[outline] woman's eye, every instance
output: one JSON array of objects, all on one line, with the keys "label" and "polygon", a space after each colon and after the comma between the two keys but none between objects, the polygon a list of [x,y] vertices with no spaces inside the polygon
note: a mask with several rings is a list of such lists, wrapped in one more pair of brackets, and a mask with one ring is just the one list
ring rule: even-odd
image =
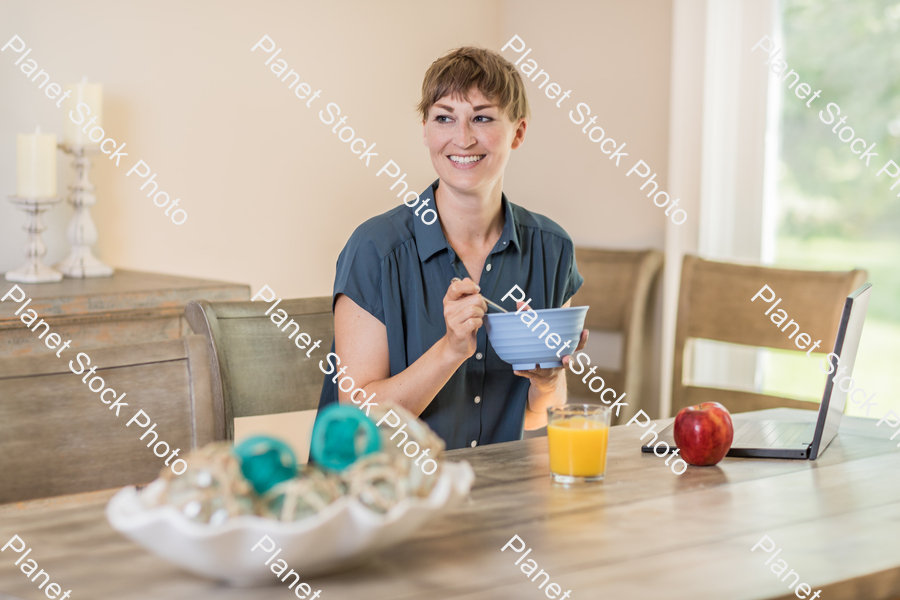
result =
[{"label": "woman's eye", "polygon": [[435,120],[440,123],[447,123],[451,117],[447,115],[438,115]]},{"label": "woman's eye", "polygon": [[[488,116],[483,115],[479,115],[475,117],[476,122],[486,123],[489,122],[493,121],[494,119]],[[478,119],[484,119],[482,120],[478,121],[480,120]]]}]

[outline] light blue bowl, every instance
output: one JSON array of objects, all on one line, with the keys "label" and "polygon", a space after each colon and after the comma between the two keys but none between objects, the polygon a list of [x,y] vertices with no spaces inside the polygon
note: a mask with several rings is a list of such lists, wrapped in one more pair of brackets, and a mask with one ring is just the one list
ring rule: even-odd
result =
[{"label": "light blue bowl", "polygon": [[[491,313],[485,315],[485,329],[492,346],[500,358],[511,365],[514,370],[529,370],[537,367],[550,368],[562,366],[561,356],[574,354],[582,332],[588,306],[564,308],[544,309],[519,313]],[[528,327],[521,317],[529,312],[537,313],[537,318]],[[546,341],[551,334],[557,334],[561,341],[549,348]],[[559,348],[563,347],[567,341],[571,343],[558,357]],[[542,319],[549,326],[549,330],[541,323]]]}]

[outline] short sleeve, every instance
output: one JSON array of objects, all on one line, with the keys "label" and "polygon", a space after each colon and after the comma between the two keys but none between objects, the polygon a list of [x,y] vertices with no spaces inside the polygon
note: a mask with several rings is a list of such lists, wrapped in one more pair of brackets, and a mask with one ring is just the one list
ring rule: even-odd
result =
[{"label": "short sleeve", "polygon": [[356,229],[338,257],[333,293],[332,308],[333,310],[338,294],[344,294],[384,324],[385,318],[382,296],[382,258],[379,249],[369,233],[370,229],[363,225]]},{"label": "short sleeve", "polygon": [[563,296],[562,305],[571,299],[584,283],[584,279],[577,268],[574,245],[570,240],[567,240],[564,246],[564,250],[562,254],[563,264],[563,270],[566,274],[565,282],[563,286]]}]

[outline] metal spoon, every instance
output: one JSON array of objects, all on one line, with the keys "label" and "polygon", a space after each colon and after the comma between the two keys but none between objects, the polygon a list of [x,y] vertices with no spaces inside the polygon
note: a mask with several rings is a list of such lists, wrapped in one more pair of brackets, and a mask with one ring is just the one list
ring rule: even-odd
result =
[{"label": "metal spoon", "polygon": [[[486,297],[482,295],[481,296],[489,306],[494,308],[504,313],[508,313],[509,311],[494,302]],[[455,276],[450,283],[460,281],[462,280]]]}]

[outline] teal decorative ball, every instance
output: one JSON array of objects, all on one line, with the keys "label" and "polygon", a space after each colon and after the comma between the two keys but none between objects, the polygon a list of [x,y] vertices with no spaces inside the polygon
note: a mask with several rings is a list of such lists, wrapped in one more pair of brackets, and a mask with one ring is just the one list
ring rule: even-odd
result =
[{"label": "teal decorative ball", "polygon": [[244,476],[251,484],[258,494],[262,494],[283,481],[293,478],[297,472],[297,463],[295,454],[289,446],[280,440],[265,436],[256,436],[246,440],[235,447],[234,452],[241,464],[241,469]]},{"label": "teal decorative ball", "polygon": [[381,441],[375,423],[356,407],[338,404],[332,404],[321,411],[313,429],[310,451],[312,457],[321,468],[333,471],[341,471],[351,465],[360,457],[381,450]]}]

